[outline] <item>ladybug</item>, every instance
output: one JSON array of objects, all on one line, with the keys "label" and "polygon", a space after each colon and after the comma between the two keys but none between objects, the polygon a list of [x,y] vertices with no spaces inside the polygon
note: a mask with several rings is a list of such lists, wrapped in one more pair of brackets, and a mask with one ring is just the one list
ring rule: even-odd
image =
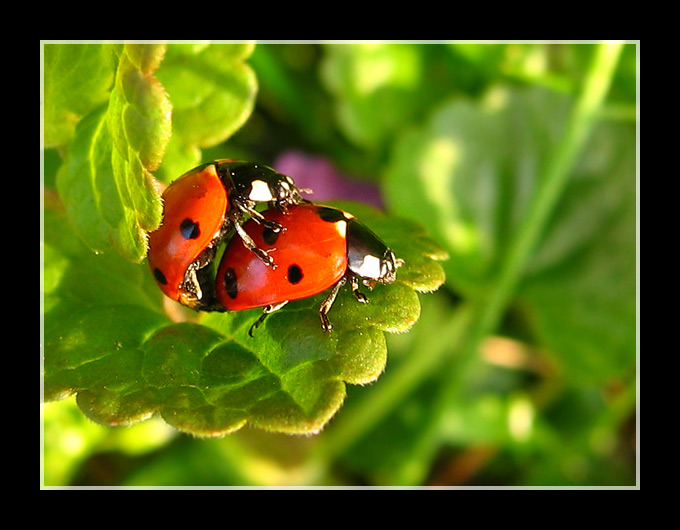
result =
[{"label": "ladybug", "polygon": [[331,331],[332,327],[327,316],[341,287],[348,281],[357,301],[367,304],[368,300],[359,290],[359,282],[371,288],[377,283],[392,283],[396,277],[396,269],[404,263],[371,231],[350,214],[340,209],[309,203],[303,203],[289,207],[286,218],[278,209],[269,209],[263,213],[265,219],[284,224],[287,230],[275,232],[265,225],[250,220],[242,226],[258,247],[265,249],[272,255],[278,265],[276,269],[268,267],[250,253],[235,239],[230,240],[222,257],[215,282],[217,300],[228,310],[243,310],[263,306],[263,314],[250,328],[249,334],[263,322],[267,315],[281,308],[289,301],[313,296],[331,288],[330,292],[320,306],[319,310],[323,331]]},{"label": "ladybug", "polygon": [[234,227],[242,246],[269,267],[276,267],[268,253],[257,246],[241,226],[246,215],[273,233],[280,233],[284,228],[279,222],[265,219],[255,208],[258,203],[267,202],[284,214],[290,205],[301,202],[300,190],[294,185],[293,179],[266,166],[229,159],[221,159],[198,166],[181,176],[167,187],[162,197],[164,205],[163,221],[160,227],[149,235],[148,263],[160,288],[168,297],[196,310],[224,310],[215,300],[210,267],[218,245]]}]

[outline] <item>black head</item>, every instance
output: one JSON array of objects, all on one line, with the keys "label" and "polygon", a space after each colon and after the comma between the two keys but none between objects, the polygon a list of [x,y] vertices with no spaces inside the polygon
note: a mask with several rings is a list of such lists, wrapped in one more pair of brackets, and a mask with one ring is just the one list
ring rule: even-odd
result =
[{"label": "black head", "polygon": [[301,190],[296,187],[293,179],[288,176],[276,172],[269,184],[272,195],[275,197],[275,201],[274,201],[278,208],[285,211],[288,206],[300,203],[303,200],[300,194],[301,191],[308,192],[311,190]]},{"label": "black head", "polygon": [[347,230],[347,245],[348,267],[351,272],[369,284],[375,282],[390,283],[396,280],[396,269],[402,265],[403,261],[396,258],[391,249],[374,233],[355,219],[351,219],[348,223]]},{"label": "black head", "polygon": [[218,168],[221,176],[229,182],[237,199],[243,202],[257,203],[266,202],[272,203],[285,212],[288,206],[302,202],[300,192],[310,190],[299,190],[295,185],[293,179],[286,175],[277,172],[270,167],[249,162],[232,161],[219,164]]}]

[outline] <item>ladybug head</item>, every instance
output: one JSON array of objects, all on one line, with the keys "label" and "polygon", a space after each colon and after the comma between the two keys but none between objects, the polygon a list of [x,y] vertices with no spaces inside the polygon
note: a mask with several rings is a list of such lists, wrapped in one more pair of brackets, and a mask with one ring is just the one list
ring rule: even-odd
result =
[{"label": "ladybug head", "polygon": [[282,211],[287,211],[288,206],[300,203],[304,201],[300,194],[303,193],[312,193],[312,190],[308,189],[301,189],[296,187],[293,179],[288,176],[281,174],[276,174],[276,178],[270,184],[271,191],[275,201],[276,206]]},{"label": "ladybug head", "polygon": [[362,283],[369,286],[376,283],[393,283],[396,278],[396,271],[404,262],[400,259],[396,258],[392,250],[369,229],[354,219],[348,221],[347,236],[347,249],[348,267],[351,272],[362,279]]},{"label": "ladybug head", "polygon": [[303,201],[300,195],[302,191],[310,194],[311,190],[298,189],[291,178],[278,172],[267,166],[247,162],[230,160],[219,163],[218,170],[221,178],[226,183],[227,187],[233,195],[233,202],[252,205],[265,202],[272,203],[285,213],[289,205],[297,204]]},{"label": "ladybug head", "polygon": [[395,281],[396,277],[396,269],[400,267],[404,264],[403,260],[395,257],[394,253],[388,248],[383,256],[381,263],[381,271],[379,281],[382,283],[391,283]]}]

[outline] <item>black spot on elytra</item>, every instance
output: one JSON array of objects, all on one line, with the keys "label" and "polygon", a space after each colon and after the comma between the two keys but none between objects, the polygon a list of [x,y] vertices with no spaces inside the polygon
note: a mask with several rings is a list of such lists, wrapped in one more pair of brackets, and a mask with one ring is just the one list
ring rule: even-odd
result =
[{"label": "black spot on elytra", "polygon": [[317,213],[321,219],[327,222],[331,222],[346,221],[343,211],[333,208],[326,207],[320,206],[322,207],[317,207]]},{"label": "black spot on elytra", "polygon": [[228,296],[232,299],[236,298],[238,293],[237,280],[235,272],[233,268],[227,268],[224,273],[223,280],[224,286]]},{"label": "black spot on elytra", "polygon": [[192,239],[196,239],[200,234],[199,224],[190,219],[186,217],[180,225],[180,232],[183,238],[187,240]]},{"label": "black spot on elytra", "polygon": [[167,285],[167,280],[163,273],[160,269],[154,267],[153,274],[155,278],[159,283],[163,285]]},{"label": "black spot on elytra", "polygon": [[293,264],[288,267],[288,281],[292,284],[296,284],[300,282],[303,277],[302,269],[297,265]]},{"label": "black spot on elytra", "polygon": [[281,232],[277,232],[268,227],[265,227],[262,232],[262,236],[265,243],[270,246],[274,244],[277,240]]}]

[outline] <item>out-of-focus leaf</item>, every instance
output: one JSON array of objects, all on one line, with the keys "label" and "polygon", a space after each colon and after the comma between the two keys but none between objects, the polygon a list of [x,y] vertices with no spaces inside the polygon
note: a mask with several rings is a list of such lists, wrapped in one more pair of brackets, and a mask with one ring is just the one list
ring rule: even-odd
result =
[{"label": "out-of-focus leaf", "polygon": [[165,182],[170,182],[184,172],[200,163],[200,148],[210,147],[224,141],[243,125],[252,112],[257,92],[257,78],[246,61],[253,51],[254,43],[234,44],[218,44],[200,43],[195,45],[170,44],[165,58],[156,75],[166,89],[173,104],[173,135],[166,158],[155,177]]},{"label": "out-of-focus leaf", "polygon": [[[445,264],[449,286],[468,297],[482,297],[511,239],[560,137],[571,102],[569,97],[537,89],[521,91],[493,92],[480,104],[456,100],[442,107],[425,127],[404,134],[395,151],[386,182],[387,201],[393,210],[423,221],[452,256]],[[598,130],[585,150],[581,163],[574,169],[568,189],[544,239],[527,267],[528,277],[517,299],[543,344],[550,347],[568,367],[599,378],[630,365],[634,359],[635,299],[635,233],[634,200],[635,194],[634,131],[612,126]]]},{"label": "out-of-focus leaf", "polygon": [[422,71],[421,55],[415,45],[374,44],[328,45],[325,50],[327,55],[322,71],[324,81],[337,98],[337,118],[343,130],[353,142],[367,148],[377,148],[389,136],[410,120],[419,109],[420,99],[413,97],[419,88]]},{"label": "out-of-focus leaf", "polygon": [[595,131],[561,205],[557,210],[544,241],[518,294],[518,304],[543,344],[558,355],[561,363],[581,382],[599,382],[611,377],[627,377],[635,363],[636,309],[636,218],[635,131],[631,128],[604,124]]},{"label": "out-of-focus leaf", "polygon": [[[547,155],[558,139],[570,102],[568,98],[542,91],[510,92],[493,91],[482,104],[456,99],[442,106],[426,126],[403,134],[395,147],[385,184],[386,200],[390,208],[414,219],[418,219],[429,227],[436,239],[442,242],[453,258],[445,264],[449,284],[457,291],[473,295],[484,288],[520,219],[536,186]],[[550,121],[540,118],[545,113],[552,115]]]}]

